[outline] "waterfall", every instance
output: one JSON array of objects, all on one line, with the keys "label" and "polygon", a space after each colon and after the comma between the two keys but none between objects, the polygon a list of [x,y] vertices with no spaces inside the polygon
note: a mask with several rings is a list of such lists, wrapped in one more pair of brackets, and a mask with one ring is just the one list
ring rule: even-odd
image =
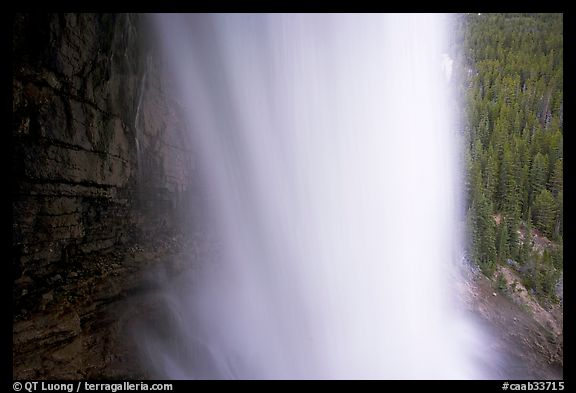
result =
[{"label": "waterfall", "polygon": [[462,241],[458,232],[460,194],[457,135],[452,88],[452,62],[449,53],[450,16],[438,14],[255,14],[182,15],[162,14],[150,17],[169,73],[178,88],[177,99],[185,105],[190,137],[199,154],[199,170],[207,205],[205,214],[219,241],[218,253],[172,282],[165,282],[162,334],[141,331],[140,344],[154,373],[163,378],[198,379],[343,378],[425,379],[482,378],[472,359],[477,349],[474,326],[460,314],[453,283],[459,279],[458,266]]}]

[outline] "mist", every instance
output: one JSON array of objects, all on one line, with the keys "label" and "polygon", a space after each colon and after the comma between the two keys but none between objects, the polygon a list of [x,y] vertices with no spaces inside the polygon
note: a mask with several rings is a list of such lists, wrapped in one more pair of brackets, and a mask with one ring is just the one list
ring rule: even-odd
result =
[{"label": "mist", "polygon": [[173,282],[162,279],[165,323],[163,336],[144,330],[138,332],[142,356],[158,377],[178,379],[471,379],[484,377],[474,359],[481,350],[481,337],[476,326],[461,313],[460,300],[453,284],[459,278],[464,242],[459,230],[462,219],[462,187],[453,64],[449,46],[450,14],[226,14],[208,15],[160,14],[149,17],[168,71],[166,76],[177,88],[177,99],[186,113],[190,137],[197,150],[200,183],[205,200],[204,216],[218,241],[218,251]]}]

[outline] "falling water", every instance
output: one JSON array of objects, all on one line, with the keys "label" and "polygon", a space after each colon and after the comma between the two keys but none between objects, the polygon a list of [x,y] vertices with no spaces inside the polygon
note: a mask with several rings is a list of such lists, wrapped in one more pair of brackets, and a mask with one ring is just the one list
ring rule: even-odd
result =
[{"label": "falling water", "polygon": [[179,87],[178,100],[186,107],[191,138],[198,151],[203,190],[207,201],[206,214],[216,231],[220,244],[217,255],[179,279],[186,283],[166,282],[164,335],[141,333],[150,364],[159,376],[172,378],[475,378],[480,376],[471,360],[471,329],[456,311],[459,305],[453,290],[460,243],[457,230],[459,191],[451,81],[452,61],[448,53],[449,18],[444,15],[244,15],[161,15],[152,18],[169,74]]}]

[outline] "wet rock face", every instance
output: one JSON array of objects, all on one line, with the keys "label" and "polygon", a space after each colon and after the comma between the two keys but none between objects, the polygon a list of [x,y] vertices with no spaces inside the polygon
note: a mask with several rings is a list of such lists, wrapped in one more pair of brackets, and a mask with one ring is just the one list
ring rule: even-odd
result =
[{"label": "wet rock face", "polygon": [[118,299],[124,299],[142,284],[141,273],[152,260],[135,262],[129,251],[131,245],[174,235],[178,229],[178,202],[190,188],[192,156],[183,123],[179,119],[178,110],[161,82],[159,60],[144,39],[143,16],[130,14],[19,14],[13,20],[13,85],[12,174],[13,222],[14,378],[77,378],[102,375],[115,357],[111,344],[120,336]]}]

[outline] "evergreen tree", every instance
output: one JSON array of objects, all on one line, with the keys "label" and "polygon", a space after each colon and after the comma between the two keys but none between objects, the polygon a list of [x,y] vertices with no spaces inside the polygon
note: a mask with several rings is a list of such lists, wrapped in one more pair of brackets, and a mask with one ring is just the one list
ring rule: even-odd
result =
[{"label": "evergreen tree", "polygon": [[531,253],[533,248],[532,226],[532,222],[530,217],[531,215],[531,211],[529,208],[528,213],[528,218],[526,221],[522,246],[520,256],[519,258],[520,262],[524,264],[528,262]]},{"label": "evergreen tree", "polygon": [[563,191],[559,191],[556,200],[556,205],[557,209],[553,236],[554,239],[561,239],[563,231]]},{"label": "evergreen tree", "polygon": [[473,201],[470,213],[472,217],[471,222],[473,228],[472,232],[473,236],[472,243],[473,257],[478,261],[481,268],[486,275],[491,276],[495,268],[496,256],[496,251],[495,242],[496,238],[495,231],[495,224],[492,211],[492,203],[485,197],[483,193],[480,193],[477,199]]},{"label": "evergreen tree", "polygon": [[531,170],[530,179],[530,193],[531,199],[529,203],[531,204],[536,196],[542,191],[546,184],[546,178],[548,171],[548,160],[546,156],[538,152],[535,156],[532,166]]},{"label": "evergreen tree", "polygon": [[[532,224],[552,239],[563,239],[563,170],[562,166],[563,148],[563,31],[561,14],[483,14],[481,19],[472,14],[461,17],[459,28],[463,33],[461,57],[465,60],[463,69],[470,70],[469,75],[461,89],[467,93],[468,133],[466,158],[469,177],[466,185],[469,210],[468,218],[473,258],[487,275],[493,270],[495,261],[510,257],[526,264],[533,254],[530,233]],[[540,258],[537,269],[530,269],[532,275],[525,276],[544,294],[550,286],[552,274],[556,271]],[[493,218],[494,214],[500,214],[501,222],[497,229]],[[524,241],[519,241],[517,228],[524,228]]]},{"label": "evergreen tree", "polygon": [[556,221],[556,203],[550,191],[546,189],[542,189],[535,199],[534,204],[534,218],[536,226],[547,236],[551,236],[554,230],[554,225]]},{"label": "evergreen tree", "polygon": [[556,160],[552,174],[550,178],[550,189],[555,197],[557,197],[559,193],[563,191],[563,166],[562,159]]},{"label": "evergreen tree", "polygon": [[498,161],[495,152],[491,144],[488,149],[486,154],[485,175],[485,186],[484,188],[487,196],[490,200],[494,200],[499,181],[498,180]]},{"label": "evergreen tree", "polygon": [[498,244],[497,249],[498,260],[501,262],[505,262],[509,255],[508,238],[508,233],[507,226],[502,222],[499,226]]}]

